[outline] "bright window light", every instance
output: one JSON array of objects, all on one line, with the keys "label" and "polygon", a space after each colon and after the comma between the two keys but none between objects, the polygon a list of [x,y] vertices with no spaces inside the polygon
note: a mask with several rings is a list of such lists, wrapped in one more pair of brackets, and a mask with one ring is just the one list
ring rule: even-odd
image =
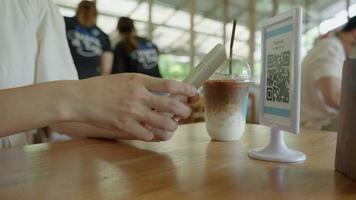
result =
[{"label": "bright window light", "polygon": [[[234,55],[240,56],[241,57],[245,59],[247,59],[249,51],[249,47],[247,43],[245,42],[235,40],[234,45],[234,50],[233,48]],[[228,39],[227,42],[227,44],[225,48],[226,48],[226,52],[230,52],[230,41],[232,40]]]},{"label": "bright window light", "polygon": [[136,21],[134,22],[135,26],[138,36],[145,37],[147,37],[147,23],[143,22]]},{"label": "bright window light", "polygon": [[185,32],[181,38],[176,42],[173,43],[172,46],[168,47],[170,48],[168,49],[177,50],[188,52],[190,47],[189,48],[190,34],[187,32]]},{"label": "bright window light", "polygon": [[[262,52],[261,46],[257,46],[255,47],[254,58],[256,60],[261,60],[261,53],[262,55],[261,50]],[[248,56],[248,53],[245,55]]]},{"label": "bright window light", "polygon": [[115,28],[117,24],[118,19],[115,17],[111,17],[107,16],[99,15],[97,20],[97,24],[104,32],[108,34],[115,30]]},{"label": "bright window light", "polygon": [[59,6],[59,10],[62,16],[71,17],[73,17],[75,14],[75,10],[73,9],[62,7]]},{"label": "bright window light", "polygon": [[190,59],[190,57],[188,56],[176,56],[177,63],[178,62],[185,63],[189,63]]},{"label": "bright window light", "polygon": [[137,2],[136,1],[128,0],[101,0],[97,1],[97,7],[100,13],[101,12],[121,16],[127,16],[136,8],[137,4]]},{"label": "bright window light", "polygon": [[204,53],[204,54],[209,52],[217,43],[221,43],[222,42],[222,38],[218,37],[211,36],[209,37],[203,42],[198,46],[197,47],[197,52],[200,53]]},{"label": "bright window light", "polygon": [[170,16],[174,13],[174,9],[172,8],[162,6],[158,5],[153,5],[152,12],[152,20],[155,24],[156,23],[160,24],[165,22],[169,16]]},{"label": "bright window light", "polygon": [[247,43],[246,42],[236,41],[235,40],[234,51],[236,54],[237,55],[245,59],[247,59],[249,52],[249,47]]},{"label": "bright window light", "polygon": [[81,1],[82,0],[53,0],[53,2],[57,4],[71,6],[76,8],[77,6]]},{"label": "bright window light", "polygon": [[188,29],[190,26],[190,17],[189,13],[182,11],[176,11],[176,12],[167,22],[167,24],[173,26]]},{"label": "bright window light", "polygon": [[[235,37],[237,40],[247,41],[249,37],[249,31],[247,27],[237,24],[236,28],[236,32]],[[229,22],[231,23],[227,23],[226,27],[227,37],[229,39],[231,38],[233,23]]]},{"label": "bright window light", "polygon": [[[176,12],[169,20],[168,18],[167,24],[171,26],[177,27],[185,29],[189,29],[190,27],[190,14],[187,12],[179,10],[180,11],[176,11]],[[194,19],[196,23],[197,22],[199,21],[203,18],[199,15],[195,15]]]},{"label": "bright window light", "polygon": [[155,39],[155,43],[157,44],[160,49],[169,49],[171,44],[175,42],[173,41],[176,41],[182,39],[178,37],[182,37],[183,31],[177,30],[172,28],[164,27],[158,27],[155,32],[154,35]]},{"label": "bright window light", "polygon": [[133,19],[144,21],[148,21],[148,12],[149,6],[147,2],[142,2],[136,10],[132,13],[130,13],[130,17]]},{"label": "bright window light", "polygon": [[206,18],[204,18],[201,22],[197,23],[196,26],[195,30],[198,31],[205,33],[216,34],[222,36],[223,32],[223,24],[220,22],[219,21]]},{"label": "bright window light", "polygon": [[196,34],[195,41],[195,45],[199,45],[205,41],[209,36],[204,34]]},{"label": "bright window light", "polygon": [[256,45],[261,45],[261,42],[262,38],[261,40],[262,34],[261,36],[261,31],[256,31],[255,34],[255,41]]},{"label": "bright window light", "polygon": [[356,4],[354,4],[350,6],[349,9],[349,13],[351,17],[356,15]]}]

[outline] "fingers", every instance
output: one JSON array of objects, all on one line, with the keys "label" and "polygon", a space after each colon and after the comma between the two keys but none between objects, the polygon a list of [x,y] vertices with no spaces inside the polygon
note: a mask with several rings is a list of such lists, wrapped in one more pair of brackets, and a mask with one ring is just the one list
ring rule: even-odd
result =
[{"label": "fingers", "polygon": [[173,135],[173,132],[169,132],[154,128],[153,127],[152,132],[153,132],[155,136],[153,140],[154,141],[166,141],[170,139]]},{"label": "fingers", "polygon": [[176,99],[168,96],[165,96],[151,95],[147,103],[150,108],[153,108],[161,112],[165,112],[173,114],[171,115],[173,116],[177,116],[181,118],[186,118],[190,116],[191,112],[191,108],[187,105]]},{"label": "fingers", "polygon": [[184,83],[172,80],[163,79],[150,77],[145,77],[144,82],[148,90],[154,92],[161,92],[173,94],[178,94],[183,95],[189,97],[193,96],[197,94],[197,89],[191,85]]},{"label": "fingers", "polygon": [[196,95],[192,97],[189,97],[187,101],[188,104],[191,105],[197,102],[198,102],[200,97],[199,98],[199,94]]},{"label": "fingers", "polygon": [[146,141],[150,141],[154,138],[154,134],[148,129],[144,127],[140,124],[135,122],[132,122],[129,126],[128,130],[124,130],[127,132],[129,132],[133,135],[138,139]]},{"label": "fingers", "polygon": [[170,139],[173,135],[173,132],[170,132],[159,129],[158,128],[154,128],[146,123],[142,122],[141,121],[141,125],[145,128],[153,132],[154,134],[154,138],[150,141],[153,142],[166,141]]},{"label": "fingers", "polygon": [[154,128],[149,125],[145,123],[142,124],[144,124],[143,126],[148,129],[152,131],[154,134],[154,138],[150,141],[154,142],[165,141],[169,140],[173,135],[173,132],[166,131],[156,128]]},{"label": "fingers", "polygon": [[[153,128],[157,128],[166,131],[174,131],[176,130],[178,126],[177,122],[170,118],[173,116],[166,113],[160,113],[153,111],[146,111],[145,114],[143,121],[145,123],[149,126]],[[152,131],[154,134],[156,133]]]}]

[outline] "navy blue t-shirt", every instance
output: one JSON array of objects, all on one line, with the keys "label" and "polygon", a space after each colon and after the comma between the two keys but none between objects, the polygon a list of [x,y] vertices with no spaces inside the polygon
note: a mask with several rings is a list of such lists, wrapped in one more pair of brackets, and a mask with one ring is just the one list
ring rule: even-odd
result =
[{"label": "navy blue t-shirt", "polygon": [[144,38],[136,37],[138,44],[138,48],[130,53],[128,53],[123,44],[123,42],[119,42],[116,46],[114,52],[114,61],[112,71],[112,73],[123,73],[125,72],[140,73],[156,77],[161,77],[158,64],[159,58],[159,52],[157,47],[150,41]]},{"label": "navy blue t-shirt", "polygon": [[65,21],[66,27],[67,38],[72,56],[76,67],[78,72],[79,78],[82,79],[91,77],[99,75],[101,59],[101,55],[106,51],[111,51],[109,38],[101,29],[95,26],[88,28],[81,26],[78,21],[76,17],[65,17]]}]

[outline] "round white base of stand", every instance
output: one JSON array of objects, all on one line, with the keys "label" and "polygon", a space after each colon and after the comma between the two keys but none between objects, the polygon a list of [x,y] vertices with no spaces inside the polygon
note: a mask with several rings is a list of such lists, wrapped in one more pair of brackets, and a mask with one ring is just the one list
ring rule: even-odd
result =
[{"label": "round white base of stand", "polygon": [[280,129],[276,128],[272,128],[271,132],[271,136],[270,143],[267,147],[249,151],[249,156],[255,159],[278,162],[290,162],[288,163],[296,162],[300,162],[306,160],[306,156],[304,153],[294,150],[289,149],[286,145],[284,141],[284,137],[283,133]]}]

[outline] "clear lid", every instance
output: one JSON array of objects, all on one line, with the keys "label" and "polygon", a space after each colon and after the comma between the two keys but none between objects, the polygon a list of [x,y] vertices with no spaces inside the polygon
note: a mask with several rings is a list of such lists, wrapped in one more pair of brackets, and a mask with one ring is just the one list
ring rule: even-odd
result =
[{"label": "clear lid", "polygon": [[[253,80],[251,69],[249,65],[243,58],[235,56],[233,59],[228,58],[223,64],[215,73],[211,78],[211,79],[215,80],[220,79],[225,80],[223,79],[235,80],[239,82],[252,82]],[[230,64],[231,66],[231,71],[230,68]]]}]

